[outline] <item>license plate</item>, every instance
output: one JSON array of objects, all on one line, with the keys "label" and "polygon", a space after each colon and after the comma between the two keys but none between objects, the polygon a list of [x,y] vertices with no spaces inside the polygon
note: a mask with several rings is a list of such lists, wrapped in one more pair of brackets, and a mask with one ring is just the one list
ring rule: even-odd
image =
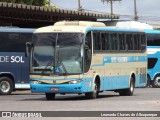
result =
[{"label": "license plate", "polygon": [[58,88],[50,88],[50,91],[58,91],[60,89]]}]

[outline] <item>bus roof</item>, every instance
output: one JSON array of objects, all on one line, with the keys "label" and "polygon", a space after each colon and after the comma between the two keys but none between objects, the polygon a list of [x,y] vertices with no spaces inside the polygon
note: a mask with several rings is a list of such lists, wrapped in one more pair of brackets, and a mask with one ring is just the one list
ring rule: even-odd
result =
[{"label": "bus roof", "polygon": [[0,27],[0,32],[13,32],[26,33],[33,33],[35,29],[33,28],[23,28],[9,27]]},{"label": "bus roof", "polygon": [[117,31],[132,32],[144,32],[144,30],[134,29],[123,28],[119,28],[115,27],[107,26],[103,23],[102,22],[98,22],[82,21],[61,21],[63,22],[58,22],[51,26],[44,27],[36,29],[35,33],[50,32],[85,32],[91,30],[96,30]]},{"label": "bus roof", "polygon": [[78,26],[91,27],[105,27],[107,26],[103,23],[101,22],[97,22],[83,21],[64,21],[60,22],[56,22],[54,25],[55,26]]}]

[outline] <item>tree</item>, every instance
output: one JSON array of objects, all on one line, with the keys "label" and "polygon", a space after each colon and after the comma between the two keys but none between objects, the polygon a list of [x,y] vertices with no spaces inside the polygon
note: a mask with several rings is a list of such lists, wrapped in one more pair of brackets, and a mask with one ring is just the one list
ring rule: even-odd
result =
[{"label": "tree", "polygon": [[1,2],[10,2],[15,3],[16,0],[1,0]]},{"label": "tree", "polygon": [[43,6],[48,3],[48,0],[33,0],[33,1],[32,5],[39,6]]},{"label": "tree", "polygon": [[48,0],[1,0],[1,2],[6,2],[15,3],[24,4],[31,5],[40,6],[44,6],[48,4],[49,4]]}]

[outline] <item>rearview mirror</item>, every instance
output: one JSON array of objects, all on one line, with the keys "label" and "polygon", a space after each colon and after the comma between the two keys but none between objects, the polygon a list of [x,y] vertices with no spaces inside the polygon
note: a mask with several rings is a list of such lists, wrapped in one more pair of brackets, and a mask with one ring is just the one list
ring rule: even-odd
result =
[{"label": "rearview mirror", "polygon": [[27,42],[26,45],[26,55],[24,56],[28,57],[30,55],[32,44],[31,42]]}]

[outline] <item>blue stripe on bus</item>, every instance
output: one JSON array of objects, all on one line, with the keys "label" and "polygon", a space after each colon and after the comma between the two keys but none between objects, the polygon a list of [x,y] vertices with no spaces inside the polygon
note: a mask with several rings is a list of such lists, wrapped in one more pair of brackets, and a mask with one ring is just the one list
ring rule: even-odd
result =
[{"label": "blue stripe on bus", "polygon": [[150,34],[160,34],[160,30],[144,30],[145,33]]},{"label": "blue stripe on bus", "polygon": [[160,49],[160,47],[158,46],[147,46],[147,48],[149,48],[158,49],[156,48]]},{"label": "blue stripe on bus", "polygon": [[101,31],[115,32],[142,32],[140,30],[136,29],[126,29],[118,28],[114,28],[100,27],[94,27],[90,28],[92,27],[87,27],[86,30],[86,32],[94,30]]},{"label": "blue stripe on bus", "polygon": [[120,56],[116,57],[105,57],[103,58],[103,62],[99,64],[92,64],[92,66],[103,66],[107,63],[122,63],[137,62],[147,62],[147,56],[138,56],[138,59],[136,56],[122,57],[124,56]]}]

